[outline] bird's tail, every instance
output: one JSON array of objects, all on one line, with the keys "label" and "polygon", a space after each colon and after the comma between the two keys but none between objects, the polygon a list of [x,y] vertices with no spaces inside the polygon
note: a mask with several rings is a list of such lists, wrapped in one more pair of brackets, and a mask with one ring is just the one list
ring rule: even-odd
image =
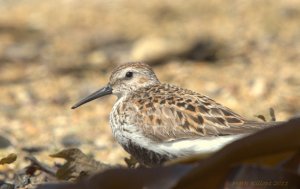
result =
[{"label": "bird's tail", "polygon": [[262,127],[262,129],[267,127],[271,127],[279,125],[283,123],[285,123],[285,121],[273,121],[267,122],[251,121],[246,121],[245,124],[254,126],[255,127]]}]

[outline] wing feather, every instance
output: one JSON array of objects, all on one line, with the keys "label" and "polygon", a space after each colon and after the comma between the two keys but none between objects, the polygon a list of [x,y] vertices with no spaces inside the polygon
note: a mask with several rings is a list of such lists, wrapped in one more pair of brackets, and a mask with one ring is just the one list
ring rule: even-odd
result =
[{"label": "wing feather", "polygon": [[143,132],[156,141],[168,141],[180,139],[191,138],[217,136],[250,133],[263,128],[264,123],[248,121],[228,108],[218,103],[206,96],[201,95],[192,91],[166,84],[162,84],[150,87],[146,90],[136,92],[135,94],[130,96],[131,106],[134,106],[134,111],[130,112],[135,119],[130,120],[132,124],[139,126]]}]

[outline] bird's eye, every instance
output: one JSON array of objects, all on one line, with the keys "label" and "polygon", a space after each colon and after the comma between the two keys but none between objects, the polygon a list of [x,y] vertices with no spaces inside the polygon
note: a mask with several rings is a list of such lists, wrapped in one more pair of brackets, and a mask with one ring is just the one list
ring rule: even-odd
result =
[{"label": "bird's eye", "polygon": [[133,74],[133,72],[129,71],[127,72],[126,73],[126,78],[132,78]]}]

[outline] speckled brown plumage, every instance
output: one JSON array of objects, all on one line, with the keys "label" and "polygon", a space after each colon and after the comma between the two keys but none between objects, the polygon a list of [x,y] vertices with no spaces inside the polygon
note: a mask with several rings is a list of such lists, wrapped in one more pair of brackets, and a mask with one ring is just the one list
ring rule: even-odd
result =
[{"label": "speckled brown plumage", "polygon": [[109,94],[115,94],[118,98],[110,115],[110,123],[114,135],[116,139],[123,147],[127,151],[143,164],[153,166],[170,159],[197,153],[214,151],[220,148],[224,145],[243,136],[276,124],[277,123],[265,123],[247,120],[231,110],[208,97],[195,92],[172,85],[160,83],[152,69],[147,64],[141,63],[130,63],[117,67],[112,73],[108,85],[80,102],[73,107],[74,108],[99,97]]},{"label": "speckled brown plumage", "polygon": [[[123,112],[124,117],[131,116],[132,119],[127,120],[127,124],[133,124],[142,129],[144,134],[152,139],[160,142],[183,138],[189,138],[205,136],[214,136],[246,133],[261,129],[256,122],[246,120],[228,108],[217,103],[213,100],[207,97],[191,91],[167,84],[158,84],[143,88],[134,92],[124,100],[122,105],[118,107],[118,112]],[[121,118],[121,121],[126,121]]]}]

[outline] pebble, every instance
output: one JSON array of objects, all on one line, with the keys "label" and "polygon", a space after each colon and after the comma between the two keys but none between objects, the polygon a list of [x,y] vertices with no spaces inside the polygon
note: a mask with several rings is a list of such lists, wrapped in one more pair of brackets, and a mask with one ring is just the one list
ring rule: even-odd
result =
[{"label": "pebble", "polygon": [[79,147],[81,144],[81,140],[80,142],[79,136],[78,136],[74,134],[68,134],[70,135],[65,135],[61,140],[62,145],[67,148],[72,147]]},{"label": "pebble", "polygon": [[0,149],[9,148],[7,147],[11,146],[11,144],[10,140],[5,137],[6,136],[0,135]]}]

